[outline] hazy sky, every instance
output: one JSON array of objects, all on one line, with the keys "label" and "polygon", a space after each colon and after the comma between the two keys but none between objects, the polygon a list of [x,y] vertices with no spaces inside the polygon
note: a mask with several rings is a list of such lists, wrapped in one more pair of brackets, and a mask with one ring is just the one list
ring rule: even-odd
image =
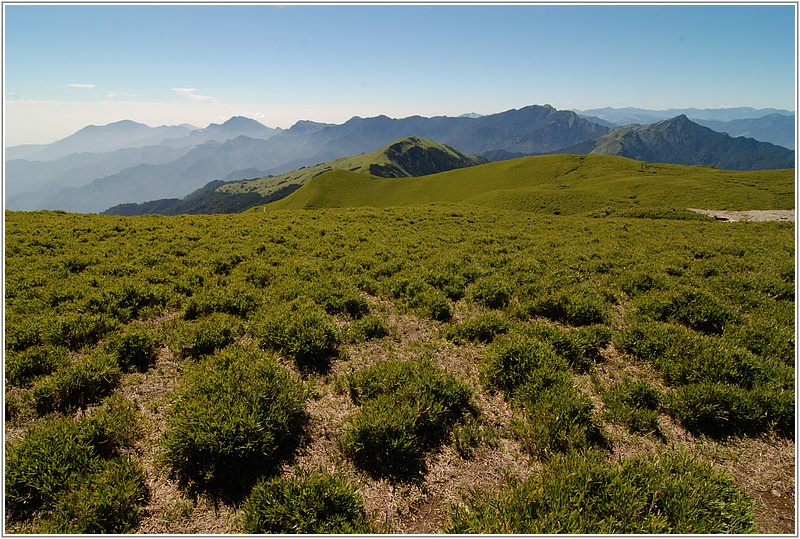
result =
[{"label": "hazy sky", "polygon": [[559,109],[632,106],[653,109],[736,106],[795,109],[795,5],[401,5],[18,5],[5,3],[4,8],[4,145],[53,142],[87,125],[130,119],[151,125],[189,123],[201,127],[241,114],[273,127],[289,127],[299,119],[340,123],[354,116],[458,115],[469,112],[487,114],[534,104],[550,104]]}]

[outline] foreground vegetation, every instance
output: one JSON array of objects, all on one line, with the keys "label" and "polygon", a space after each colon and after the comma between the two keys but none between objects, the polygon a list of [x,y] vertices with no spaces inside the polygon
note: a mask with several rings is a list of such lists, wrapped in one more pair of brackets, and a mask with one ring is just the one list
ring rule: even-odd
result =
[{"label": "foreground vegetation", "polygon": [[[788,223],[720,223],[680,211],[667,211],[669,219],[622,217],[595,211],[569,216],[444,204],[401,208],[255,212],[232,216],[120,217],[52,212],[6,213],[6,531],[59,533],[196,532],[301,533],[423,531],[502,533],[775,533],[788,531],[767,502],[723,456],[752,442],[794,454],[794,229]],[[793,470],[758,460],[775,496],[794,499]],[[229,515],[225,528],[190,527],[206,512]],[[740,455],[746,466],[757,462],[757,455]]]}]

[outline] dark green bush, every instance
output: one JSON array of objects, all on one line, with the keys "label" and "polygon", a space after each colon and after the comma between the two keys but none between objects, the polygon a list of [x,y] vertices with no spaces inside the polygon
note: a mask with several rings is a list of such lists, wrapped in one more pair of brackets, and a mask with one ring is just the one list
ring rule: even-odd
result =
[{"label": "dark green bush", "polygon": [[11,520],[23,520],[29,517],[42,506],[49,507],[53,506],[66,486],[74,477],[91,473],[96,465],[96,453],[90,443],[84,437],[71,418],[58,416],[53,419],[37,425],[22,438],[8,446],[6,458],[5,493],[6,509]]},{"label": "dark green bush", "polygon": [[[537,339],[550,345],[556,353],[565,359],[573,370],[577,372],[585,372],[591,364],[592,358],[584,353],[584,349],[589,347],[589,343],[585,343],[578,339],[585,334],[578,334],[574,328],[564,329],[542,323],[527,326],[524,331]],[[588,340],[590,337],[584,337]]]},{"label": "dark green bush", "polygon": [[188,320],[194,320],[202,316],[214,313],[224,313],[245,318],[258,308],[258,300],[255,294],[245,286],[237,283],[223,286],[210,287],[204,289],[187,300],[183,310],[183,319]]},{"label": "dark green bush", "polygon": [[68,353],[66,349],[52,346],[35,346],[20,352],[7,353],[5,357],[5,368],[6,384],[18,387],[27,387],[37,378],[51,373],[68,362]]},{"label": "dark green bush", "polygon": [[452,306],[449,300],[442,293],[435,289],[431,289],[422,293],[419,298],[422,310],[426,316],[436,321],[445,322],[450,320],[452,316]]},{"label": "dark green bush", "polygon": [[536,316],[546,317],[551,320],[575,326],[581,326],[597,324],[605,324],[608,320],[607,308],[604,300],[600,298],[595,294],[579,289],[574,289],[569,291],[561,291],[552,293],[532,302],[519,306],[516,314],[522,318],[528,318]]},{"label": "dark green bush", "polygon": [[637,306],[640,313],[655,320],[680,323],[690,328],[709,334],[721,334],[728,325],[737,321],[738,317],[736,311],[710,294],[699,290],[689,290],[685,289],[676,292],[649,296],[638,302]]},{"label": "dark green bush", "polygon": [[457,301],[464,296],[468,280],[464,277],[444,270],[440,272],[433,271],[423,276],[423,278],[426,283],[439,290],[451,301]]},{"label": "dark green bush", "polygon": [[141,517],[147,492],[146,481],[141,467],[126,457],[119,457],[119,449],[132,443],[136,435],[136,415],[132,404],[120,398],[112,399],[79,420],[62,416],[55,416],[38,423],[20,439],[10,444],[7,449],[5,494],[7,517],[11,522],[20,522],[39,515],[33,526],[35,533],[131,533]]},{"label": "dark green bush", "polygon": [[91,354],[80,358],[73,363],[58,370],[52,374],[37,380],[32,389],[32,392],[38,414],[43,415],[54,411],[65,412],[79,408],[83,408],[98,401],[111,392],[116,386],[121,375],[121,371],[115,359],[105,352],[94,352]]},{"label": "dark green bush", "polygon": [[273,309],[261,319],[257,321],[254,330],[263,347],[275,350],[294,360],[299,368],[304,371],[328,372],[331,359],[339,354],[340,339],[334,319],[315,304],[295,302]]},{"label": "dark green bush", "polygon": [[485,277],[479,279],[472,284],[470,294],[472,301],[479,305],[492,309],[500,309],[508,305],[511,299],[513,292],[513,287],[504,279],[497,277]]},{"label": "dark green bush", "polygon": [[61,315],[50,321],[43,327],[43,338],[45,342],[54,346],[64,346],[71,350],[77,350],[83,346],[97,343],[108,333],[117,327],[117,322],[105,315],[97,314],[87,314],[72,313]]},{"label": "dark green bush", "polygon": [[376,528],[366,517],[363,501],[357,490],[342,477],[321,472],[299,472],[297,476],[289,479],[275,478],[263,481],[256,485],[242,507],[244,532],[250,534],[366,534],[375,532]]},{"label": "dark green bush", "polygon": [[603,445],[604,441],[594,414],[594,406],[590,398],[574,387],[571,376],[563,371],[556,371],[550,367],[543,367],[535,371],[530,381],[518,389],[516,401],[521,404],[525,412],[523,420],[515,422],[514,429],[522,444],[523,449],[532,455],[542,458],[548,458],[555,454],[576,450],[581,451],[593,445]]},{"label": "dark green bush", "polygon": [[104,291],[99,298],[90,298],[87,303],[87,308],[91,313],[106,314],[124,323],[140,317],[145,312],[147,308],[167,305],[169,297],[166,290],[161,288],[139,282],[127,283],[120,288]]},{"label": "dark green bush", "polygon": [[354,286],[342,280],[337,279],[326,282],[318,283],[311,289],[310,294],[316,303],[324,308],[328,314],[345,314],[354,319],[358,319],[368,314],[370,309],[367,301]]},{"label": "dark green bush", "polygon": [[626,377],[621,381],[614,384],[606,390],[600,393],[606,408],[605,416],[616,423],[625,425],[631,433],[640,433],[645,434],[659,432],[658,417],[658,409],[660,405],[661,397],[659,392],[646,382],[641,380],[632,380]]},{"label": "dark green bush", "polygon": [[372,366],[351,375],[348,381],[351,399],[362,408],[348,419],[340,443],[344,453],[358,466],[374,476],[396,479],[412,479],[425,471],[423,459],[425,452],[438,446],[447,438],[453,425],[468,413],[474,413],[471,401],[471,391],[465,384],[446,372],[436,367],[429,361],[391,361]]},{"label": "dark green bush", "polygon": [[714,437],[723,438],[728,436],[745,434],[750,435],[765,432],[774,427],[782,435],[793,435],[793,428],[786,428],[793,424],[794,408],[794,400],[791,391],[748,390],[740,387],[717,383],[699,383],[680,387],[669,392],[665,410],[688,430],[694,433],[702,433]]},{"label": "dark green bush", "polygon": [[218,313],[214,313],[196,321],[184,324],[178,328],[173,349],[180,358],[199,358],[213,353],[217,350],[222,349],[234,342],[241,330],[240,322],[231,316]]},{"label": "dark green bush", "polygon": [[51,534],[132,534],[145,512],[144,507],[148,494],[146,478],[142,465],[128,457],[124,457],[103,463],[96,471],[87,477],[73,483],[64,494],[60,496],[52,511],[36,528],[36,533]]},{"label": "dark green bush", "polygon": [[21,351],[31,347],[43,344],[43,337],[41,334],[40,328],[44,325],[40,317],[22,316],[14,316],[7,313],[5,319],[5,342],[6,350],[13,351]]},{"label": "dark green bush", "polygon": [[355,342],[377,339],[383,338],[389,334],[389,329],[387,325],[382,319],[372,315],[368,315],[352,322],[351,322],[348,328],[348,334],[350,339]]},{"label": "dark green bush", "polygon": [[585,453],[573,452],[555,457],[547,463],[542,471],[524,482],[513,484],[496,496],[488,497],[475,491],[465,507],[458,507],[452,511],[442,531],[452,534],[670,534],[735,534],[756,532],[754,505],[740,490],[732,478],[717,471],[708,464],[679,453],[669,453],[609,462],[602,452],[590,451]]},{"label": "dark green bush", "polygon": [[459,345],[460,339],[465,339],[471,342],[491,343],[497,335],[501,335],[507,333],[511,326],[510,322],[501,315],[492,311],[481,314],[471,319],[450,327],[445,330],[445,337]]},{"label": "dark green bush", "polygon": [[128,372],[135,370],[142,372],[146,371],[157,359],[157,351],[159,344],[152,329],[139,326],[127,325],[123,331],[110,337],[104,346],[106,351],[114,357],[122,370]]},{"label": "dark green bush", "polygon": [[279,463],[293,452],[306,421],[304,386],[273,358],[258,352],[249,352],[234,347],[203,359],[188,369],[184,381],[178,390],[162,442],[166,462],[179,480],[179,484],[191,491],[205,491],[217,496],[237,498],[244,494],[260,476],[275,470]]},{"label": "dark green bush", "polygon": [[570,366],[564,358],[556,354],[550,345],[533,336],[519,333],[510,333],[495,341],[487,352],[486,358],[481,369],[481,374],[485,385],[490,389],[501,390],[509,396],[513,395],[519,387],[528,382],[535,370],[541,367],[551,367],[556,371],[570,372]]}]

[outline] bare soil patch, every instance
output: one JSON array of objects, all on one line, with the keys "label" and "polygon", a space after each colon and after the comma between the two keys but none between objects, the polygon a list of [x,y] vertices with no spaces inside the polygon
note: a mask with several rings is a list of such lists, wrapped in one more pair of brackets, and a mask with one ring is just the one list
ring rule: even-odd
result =
[{"label": "bare soil patch", "polygon": [[738,211],[716,210],[689,208],[690,211],[713,217],[719,221],[730,222],[738,222],[742,221],[759,222],[776,221],[795,222],[795,210],[754,210]]}]

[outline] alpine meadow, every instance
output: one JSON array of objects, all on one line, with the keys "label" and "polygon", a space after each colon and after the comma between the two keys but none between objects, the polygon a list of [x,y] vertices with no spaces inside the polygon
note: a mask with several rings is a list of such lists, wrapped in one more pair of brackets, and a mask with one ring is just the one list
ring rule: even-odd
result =
[{"label": "alpine meadow", "polygon": [[[5,533],[204,534],[296,533],[680,534],[795,534],[795,169],[725,170],[711,166],[652,163],[616,155],[564,154],[529,156],[490,162],[417,137],[372,153],[219,187],[214,196],[251,196],[235,213],[124,216],[56,211],[5,211]],[[779,216],[770,220],[730,218],[731,212],[757,211]],[[280,188],[283,198],[262,203]]]}]

